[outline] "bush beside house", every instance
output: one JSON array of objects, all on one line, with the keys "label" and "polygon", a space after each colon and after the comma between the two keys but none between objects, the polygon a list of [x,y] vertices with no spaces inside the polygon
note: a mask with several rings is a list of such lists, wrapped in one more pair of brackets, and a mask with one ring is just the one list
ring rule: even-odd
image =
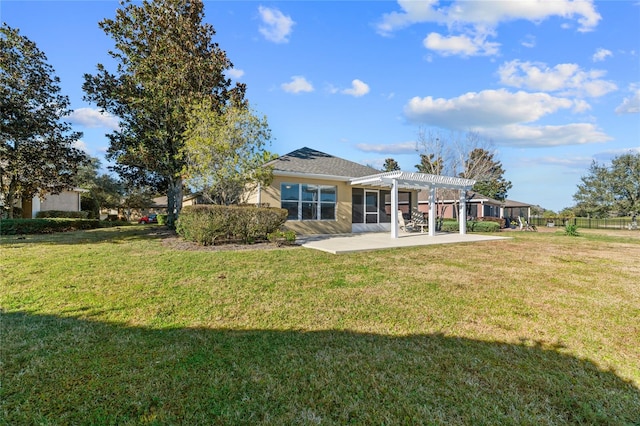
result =
[{"label": "bush beside house", "polygon": [[287,209],[255,207],[210,205],[195,205],[193,206],[185,206],[182,210],[176,228],[177,233],[186,240],[196,242],[203,245],[211,245],[223,242],[236,242],[249,243],[267,240],[268,234],[278,231],[287,219]]},{"label": "bush beside house", "polygon": [[[488,221],[468,221],[467,224],[467,230],[471,232],[500,232],[500,225],[498,222]],[[443,221],[441,227],[441,231],[446,232],[459,232],[459,222],[455,221]]]}]

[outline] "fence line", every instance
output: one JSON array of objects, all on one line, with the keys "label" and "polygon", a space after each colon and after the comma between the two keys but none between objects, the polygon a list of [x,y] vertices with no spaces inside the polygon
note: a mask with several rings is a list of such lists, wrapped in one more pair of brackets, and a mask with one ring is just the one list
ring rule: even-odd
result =
[{"label": "fence line", "polygon": [[531,217],[528,222],[538,227],[551,226],[559,226],[563,227],[568,224],[575,225],[579,228],[596,229],[638,229],[638,224],[631,219],[633,218],[605,218],[601,219],[574,217],[576,218],[553,218]]}]

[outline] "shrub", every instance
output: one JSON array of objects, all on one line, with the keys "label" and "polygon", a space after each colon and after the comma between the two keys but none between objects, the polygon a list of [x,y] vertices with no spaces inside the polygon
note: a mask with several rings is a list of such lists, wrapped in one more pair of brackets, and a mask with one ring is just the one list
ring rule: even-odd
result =
[{"label": "shrub", "polygon": [[447,220],[443,221],[442,221],[440,229],[443,232],[458,232],[459,230],[459,225],[457,221]]},{"label": "shrub", "polygon": [[267,237],[270,242],[278,246],[295,244],[296,239],[296,235],[294,231],[289,230],[287,231],[279,230],[268,234]]},{"label": "shrub", "polygon": [[498,232],[501,227],[500,223],[495,221],[472,221],[468,223],[468,230],[472,232]]},{"label": "shrub", "polygon": [[93,219],[76,219],[54,218],[47,218],[43,219],[5,219],[0,221],[0,234],[5,235],[34,234],[43,234],[57,232],[74,231],[78,230],[93,229],[100,227],[100,221]]},{"label": "shrub", "polygon": [[214,244],[218,241],[227,240],[237,240],[247,243],[266,239],[268,234],[278,230],[286,222],[287,213],[286,209],[251,207],[208,205],[197,205],[183,207],[175,229],[184,239],[204,245]]},{"label": "shrub", "polygon": [[36,218],[70,218],[83,219],[87,219],[89,213],[85,211],[70,211],[50,210],[45,211],[40,211],[36,214]]},{"label": "shrub", "polygon": [[577,230],[578,229],[577,225],[573,224],[567,223],[565,227],[565,235],[570,236],[579,236],[579,234]]},{"label": "shrub", "polygon": [[[479,217],[481,218],[477,218],[478,222],[494,222],[498,224],[500,228],[504,228],[506,225],[506,219],[502,218],[494,217]],[[492,231],[485,231],[488,232],[494,232]],[[482,232],[486,232],[484,231],[479,231]]]},{"label": "shrub", "polygon": [[157,217],[158,224],[162,225],[166,225],[168,216],[167,214],[158,214]]},{"label": "shrub", "polygon": [[[467,230],[470,232],[498,232],[500,229],[500,223],[492,221],[467,221]],[[441,231],[446,232],[459,232],[459,223],[456,221],[447,220],[442,222]]]}]

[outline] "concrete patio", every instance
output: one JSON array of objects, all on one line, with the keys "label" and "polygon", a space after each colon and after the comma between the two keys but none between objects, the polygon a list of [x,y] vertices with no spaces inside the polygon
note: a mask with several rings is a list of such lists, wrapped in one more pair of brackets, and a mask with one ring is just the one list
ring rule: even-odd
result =
[{"label": "concrete patio", "polygon": [[410,233],[400,234],[397,239],[391,238],[388,232],[381,232],[379,233],[365,233],[330,235],[322,235],[300,236],[297,241],[304,247],[323,251],[336,254],[404,247],[410,247],[440,244],[467,243],[485,241],[502,240],[511,238],[498,236],[478,234],[438,233],[434,236],[430,236],[425,233]]}]

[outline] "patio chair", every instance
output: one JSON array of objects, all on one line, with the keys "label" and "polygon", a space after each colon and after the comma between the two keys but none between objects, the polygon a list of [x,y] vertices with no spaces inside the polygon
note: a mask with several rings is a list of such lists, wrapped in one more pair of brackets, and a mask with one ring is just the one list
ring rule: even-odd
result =
[{"label": "patio chair", "polygon": [[411,212],[411,223],[412,221],[414,227],[416,228],[420,228],[420,232],[423,233],[425,232],[425,229],[428,229],[428,223],[425,219],[423,212],[421,212],[417,209],[413,208]]},{"label": "patio chair", "polygon": [[522,217],[518,216],[519,227],[520,231],[530,231],[537,232],[537,228],[535,225],[529,224],[529,222],[525,220],[523,222]]},{"label": "patio chair", "polygon": [[415,224],[411,221],[406,222],[404,218],[401,210],[398,210],[398,221],[399,229],[405,232],[411,232],[415,230],[416,230],[416,228]]}]

